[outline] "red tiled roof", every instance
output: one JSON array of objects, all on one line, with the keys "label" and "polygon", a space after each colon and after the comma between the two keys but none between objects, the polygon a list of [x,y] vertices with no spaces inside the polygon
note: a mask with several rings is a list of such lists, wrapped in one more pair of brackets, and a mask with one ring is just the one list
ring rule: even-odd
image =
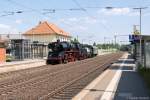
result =
[{"label": "red tiled roof", "polygon": [[34,28],[33,28],[23,34],[26,35],[33,35],[31,34],[37,35],[41,35],[52,34],[56,34],[65,36],[69,36],[69,33],[66,32],[59,28],[55,25],[51,23],[49,23],[46,21],[42,22],[40,22],[39,25],[38,25]]}]

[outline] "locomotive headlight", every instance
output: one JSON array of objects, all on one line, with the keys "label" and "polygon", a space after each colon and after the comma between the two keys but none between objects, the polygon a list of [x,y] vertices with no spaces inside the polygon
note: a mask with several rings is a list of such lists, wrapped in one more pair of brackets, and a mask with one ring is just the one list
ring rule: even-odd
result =
[{"label": "locomotive headlight", "polygon": [[52,54],[49,54],[48,57],[52,57]]},{"label": "locomotive headlight", "polygon": [[52,49],[49,49],[49,52],[52,52]]}]

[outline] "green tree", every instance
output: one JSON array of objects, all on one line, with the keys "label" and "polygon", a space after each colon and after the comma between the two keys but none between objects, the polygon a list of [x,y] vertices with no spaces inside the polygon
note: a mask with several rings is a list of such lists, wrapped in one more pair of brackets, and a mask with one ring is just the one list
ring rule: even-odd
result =
[{"label": "green tree", "polygon": [[79,43],[78,39],[74,38],[74,39],[70,41],[73,43]]},{"label": "green tree", "polygon": [[96,43],[94,41],[93,46],[96,46]]}]

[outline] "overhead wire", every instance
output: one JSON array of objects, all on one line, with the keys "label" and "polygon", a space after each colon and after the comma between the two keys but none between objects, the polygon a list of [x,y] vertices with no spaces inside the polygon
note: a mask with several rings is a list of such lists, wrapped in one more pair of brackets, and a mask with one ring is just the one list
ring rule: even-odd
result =
[{"label": "overhead wire", "polygon": [[13,0],[6,0],[9,2],[14,4],[23,8],[29,9],[36,12],[40,12],[36,9],[34,9],[24,5],[17,2]]},{"label": "overhead wire", "polygon": [[[46,9],[38,10],[24,5],[14,1],[15,0],[6,0],[14,4],[23,8],[29,9],[30,10],[34,12],[38,12],[40,14],[44,14],[45,15],[47,13],[55,13],[57,11],[62,11],[66,10],[71,11],[79,11],[84,9],[77,8],[73,8],[59,9]],[[46,12],[43,12],[44,11]]]},{"label": "overhead wire", "polygon": [[[78,8],[74,8],[60,9],[44,9],[40,10],[34,9],[25,5],[19,3],[14,1],[15,0],[7,0],[7,1],[12,3],[16,5],[17,6],[28,9],[30,12],[35,12],[39,14],[40,15],[44,16],[45,18],[45,16],[48,17],[52,18],[52,17],[47,14],[51,13],[55,13],[57,11],[65,11],[63,10],[68,11],[83,11],[83,9]],[[60,22],[62,23],[68,27],[73,27],[73,25],[65,22],[64,21]],[[47,10],[47,11],[46,12],[46,10]],[[48,10],[49,10],[49,11],[48,12]],[[54,19],[55,18],[53,18],[53,19]]]},{"label": "overhead wire", "polygon": [[[96,20],[98,19],[94,17],[96,16],[92,16],[92,15],[88,13],[87,9],[83,8],[78,2],[77,0],[72,0],[79,8],[84,9],[83,11],[91,18]],[[105,27],[105,31],[106,30],[112,33],[112,32],[109,27],[108,29],[107,26],[101,22],[101,23],[103,27],[104,29]]]},{"label": "overhead wire", "polygon": [[3,17],[11,15],[23,13],[25,11],[19,10],[15,11],[6,11],[0,12],[3,14],[1,15],[0,16],[1,17]]},{"label": "overhead wire", "polygon": [[[33,12],[37,12],[36,13],[45,17],[46,16],[47,17],[51,17],[47,15],[45,11],[45,13],[41,12],[41,10],[34,9],[30,7],[24,5],[14,1],[15,0],[6,0],[9,2],[15,4],[15,5],[20,7],[25,8]],[[70,27],[73,27],[65,23],[64,24]],[[51,12],[46,12],[49,13]],[[55,13],[54,11],[53,13]]]},{"label": "overhead wire", "polygon": [[[109,7],[105,7],[93,6],[83,7],[79,4],[77,0],[71,0],[80,8],[75,8],[61,9],[46,9],[40,10],[34,9],[32,8],[19,3],[13,0],[5,0],[7,1],[14,4],[23,8],[28,8],[26,9],[32,10],[29,12],[34,12],[32,11],[40,13],[41,14],[45,14],[43,15],[50,13],[55,13],[57,11],[66,11],[64,10],[73,11],[79,11],[77,10],[82,11],[86,12],[89,16],[90,16],[94,18],[94,17],[90,15],[87,11],[87,9],[94,9],[98,8],[96,9],[102,8],[111,9],[113,8],[111,7],[107,6]],[[113,7],[114,8],[128,8],[126,7]],[[41,12],[44,11],[46,12]]]},{"label": "overhead wire", "polygon": [[[109,7],[101,7],[97,6],[93,7],[95,6],[91,7],[82,7],[78,1],[76,0],[71,0],[79,7],[77,8],[73,8],[59,9],[46,9],[38,10],[24,5],[17,2],[13,0],[7,0],[7,1],[23,8],[25,8],[29,10],[28,12],[37,12],[38,14],[43,15],[47,17],[51,17],[46,14],[53,13],[55,13],[57,11],[82,11],[87,14],[90,18],[94,19],[98,19],[96,17],[91,15],[87,10],[88,9],[97,9],[102,8],[111,9],[112,7],[107,6]],[[5,12],[2,16],[1,14],[0,17],[8,16],[11,15],[18,14],[19,13],[19,9],[18,11],[14,11],[6,13]],[[105,30],[106,30],[112,33],[111,29],[107,26],[101,22],[101,23]],[[65,23],[64,24],[70,27],[73,27],[69,24]],[[23,13],[28,11],[22,11],[24,10],[21,11],[20,9],[20,13]],[[114,7],[117,8],[128,8],[126,7]]]}]

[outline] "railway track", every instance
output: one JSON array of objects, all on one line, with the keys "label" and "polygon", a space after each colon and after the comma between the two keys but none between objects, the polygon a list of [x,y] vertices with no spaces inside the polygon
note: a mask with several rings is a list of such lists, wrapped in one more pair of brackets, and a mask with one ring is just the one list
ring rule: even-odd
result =
[{"label": "railway track", "polygon": [[[18,80],[15,80],[15,84],[17,83],[26,81],[30,79],[31,78],[40,76],[40,74],[45,74],[43,75],[49,74],[56,73],[56,74],[60,72],[62,71],[60,70],[64,70],[65,72],[65,69],[68,69],[72,67],[73,69],[76,65],[80,66],[79,65],[89,62],[93,62],[91,61],[95,60],[95,57],[94,59],[92,58],[93,59],[88,59],[81,61],[77,62],[73,62],[69,64],[63,65],[53,65],[55,66],[50,65],[38,66],[40,67],[27,69],[21,71],[17,71],[9,72],[1,74],[0,73],[0,77],[1,79],[4,78],[2,79],[4,80],[0,80],[0,85],[2,88],[4,84],[6,88],[8,84],[9,87],[11,84],[11,83],[8,82],[10,81],[12,82],[11,78],[15,78]],[[108,56],[106,55],[102,56],[100,57],[103,57]],[[72,65],[77,64],[74,66]],[[9,76],[9,78],[6,77]],[[26,78],[23,78],[24,77]]]},{"label": "railway track", "polygon": [[[72,70],[78,68],[76,67],[80,67],[81,63],[79,64],[77,64],[68,68],[62,69],[58,71],[55,71],[51,73],[49,73],[49,70],[47,74],[46,71],[43,72],[45,73],[40,73],[45,75],[40,76],[39,74],[37,77],[33,78],[32,78],[29,80],[27,77],[26,79],[27,75],[24,80],[22,79],[18,80],[14,80],[16,81],[12,84],[11,83],[9,84],[7,80],[7,83],[2,83],[1,81],[0,86],[1,86],[0,91],[4,91],[4,89],[7,90],[13,86],[18,86],[24,84],[32,82],[31,83],[32,85],[35,84],[40,83],[47,80],[47,78],[50,78],[47,76],[50,76],[58,74],[64,72],[68,70]],[[85,62],[86,63],[82,63],[82,66],[87,63]],[[93,60],[89,61],[92,62],[92,61]],[[43,78],[47,77],[46,78],[46,79]],[[32,83],[33,82],[34,80],[34,83]],[[59,67],[61,67],[60,65]],[[33,75],[31,76],[33,77]],[[36,73],[37,75],[37,72]],[[29,84],[28,85],[29,87]]]},{"label": "railway track", "polygon": [[[75,85],[73,84],[78,83],[78,85],[81,84],[82,84],[82,83],[84,79],[84,78],[89,76],[93,73],[97,71],[103,72],[105,70],[109,67],[112,62],[117,60],[116,58],[119,55],[115,55],[117,56],[115,57],[115,56],[109,58],[104,62],[102,62],[104,63],[100,65],[98,64],[92,67],[96,67],[95,66],[97,67],[84,74],[79,77],[78,77],[75,79],[69,82],[64,85],[49,93],[39,98],[39,100],[40,100],[54,99],[54,97],[56,97],[58,95],[63,94],[61,93],[65,91],[63,90],[69,87],[71,87],[71,85]],[[72,99],[70,98],[68,98],[68,100]],[[88,83],[86,82],[84,81],[84,83]],[[83,80],[82,81],[82,82],[79,81]],[[112,60],[113,58],[113,61]],[[62,95],[61,96],[62,98]]]},{"label": "railway track", "polygon": [[[48,99],[52,96],[53,96],[59,92],[63,91],[66,87],[67,88],[74,83],[81,80],[90,75],[96,71],[99,70],[103,71],[109,64],[119,58],[122,54],[118,53],[114,54],[110,54],[103,56],[98,57],[77,62],[61,65],[39,67],[31,70],[31,69],[20,71],[9,73],[10,74],[6,73],[5,74],[3,78],[5,79],[0,80],[0,99],[14,99],[21,100],[19,99],[32,100],[41,99],[43,100]],[[12,75],[11,79],[10,77],[9,79],[10,75]],[[82,69],[82,70],[79,69],[83,68]],[[19,76],[22,75],[24,76]],[[7,77],[9,78],[5,78],[6,77]],[[14,80],[9,80],[12,79]]]}]

